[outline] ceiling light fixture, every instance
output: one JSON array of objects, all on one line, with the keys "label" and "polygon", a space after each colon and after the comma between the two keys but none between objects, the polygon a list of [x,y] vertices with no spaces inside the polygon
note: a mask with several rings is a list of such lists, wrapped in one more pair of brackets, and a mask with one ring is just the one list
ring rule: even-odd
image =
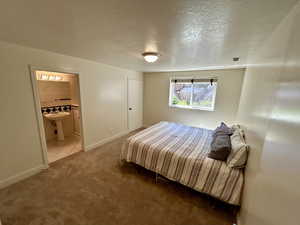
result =
[{"label": "ceiling light fixture", "polygon": [[146,62],[152,63],[156,61],[157,61],[158,57],[158,54],[154,52],[146,52],[141,55],[144,57],[144,58]]}]

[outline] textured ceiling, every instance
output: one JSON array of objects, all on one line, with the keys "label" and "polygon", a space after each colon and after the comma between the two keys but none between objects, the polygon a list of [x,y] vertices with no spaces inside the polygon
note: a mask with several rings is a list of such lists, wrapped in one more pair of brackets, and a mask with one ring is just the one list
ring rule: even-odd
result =
[{"label": "textured ceiling", "polygon": [[[0,10],[0,39],[5,41],[96,61],[134,70],[147,71],[190,70],[213,66],[243,65],[247,63],[247,58],[259,44],[274,28],[298,0],[151,0],[45,0],[2,0]],[[158,51],[160,58],[156,63],[150,64],[144,62],[140,54],[145,51]],[[238,62],[232,62],[232,57],[238,56],[242,59]]]}]

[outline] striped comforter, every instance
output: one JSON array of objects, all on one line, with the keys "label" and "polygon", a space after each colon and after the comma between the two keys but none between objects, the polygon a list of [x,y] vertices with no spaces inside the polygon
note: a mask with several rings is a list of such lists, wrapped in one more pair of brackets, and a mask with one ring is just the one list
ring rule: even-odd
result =
[{"label": "striped comforter", "polygon": [[210,145],[212,137],[212,131],[206,129],[191,127],[179,124],[166,122],[160,122],[128,138],[123,145],[121,155],[121,159],[135,163],[152,171],[162,175],[171,180],[175,181],[199,191],[210,195],[228,203],[235,205],[239,205],[243,182],[243,170],[230,168],[224,162],[207,158],[207,154],[210,149]]}]

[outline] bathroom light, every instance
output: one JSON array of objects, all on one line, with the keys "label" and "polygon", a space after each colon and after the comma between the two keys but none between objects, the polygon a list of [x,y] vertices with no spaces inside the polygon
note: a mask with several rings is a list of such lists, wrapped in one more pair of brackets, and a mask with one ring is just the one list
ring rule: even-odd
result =
[{"label": "bathroom light", "polygon": [[49,80],[56,80],[56,77],[52,75],[53,76],[49,76]]},{"label": "bathroom light", "polygon": [[146,62],[152,63],[156,61],[157,61],[158,57],[158,54],[154,52],[146,52],[141,55],[144,57],[144,58]]},{"label": "bathroom light", "polygon": [[48,75],[46,74],[41,74],[40,79],[43,80],[48,80]]},{"label": "bathroom light", "polygon": [[62,77],[60,76],[55,76],[55,80],[57,81],[62,80]]}]

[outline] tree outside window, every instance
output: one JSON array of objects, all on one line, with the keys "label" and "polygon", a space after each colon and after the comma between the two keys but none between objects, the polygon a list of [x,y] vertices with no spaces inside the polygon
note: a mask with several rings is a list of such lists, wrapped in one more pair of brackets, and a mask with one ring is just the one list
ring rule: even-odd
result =
[{"label": "tree outside window", "polygon": [[170,82],[170,98],[169,105],[173,107],[186,108],[204,110],[210,110],[210,111],[214,110],[217,82],[208,82],[206,78],[202,81],[198,79],[196,81],[190,80],[181,80],[179,81],[174,80]]}]

